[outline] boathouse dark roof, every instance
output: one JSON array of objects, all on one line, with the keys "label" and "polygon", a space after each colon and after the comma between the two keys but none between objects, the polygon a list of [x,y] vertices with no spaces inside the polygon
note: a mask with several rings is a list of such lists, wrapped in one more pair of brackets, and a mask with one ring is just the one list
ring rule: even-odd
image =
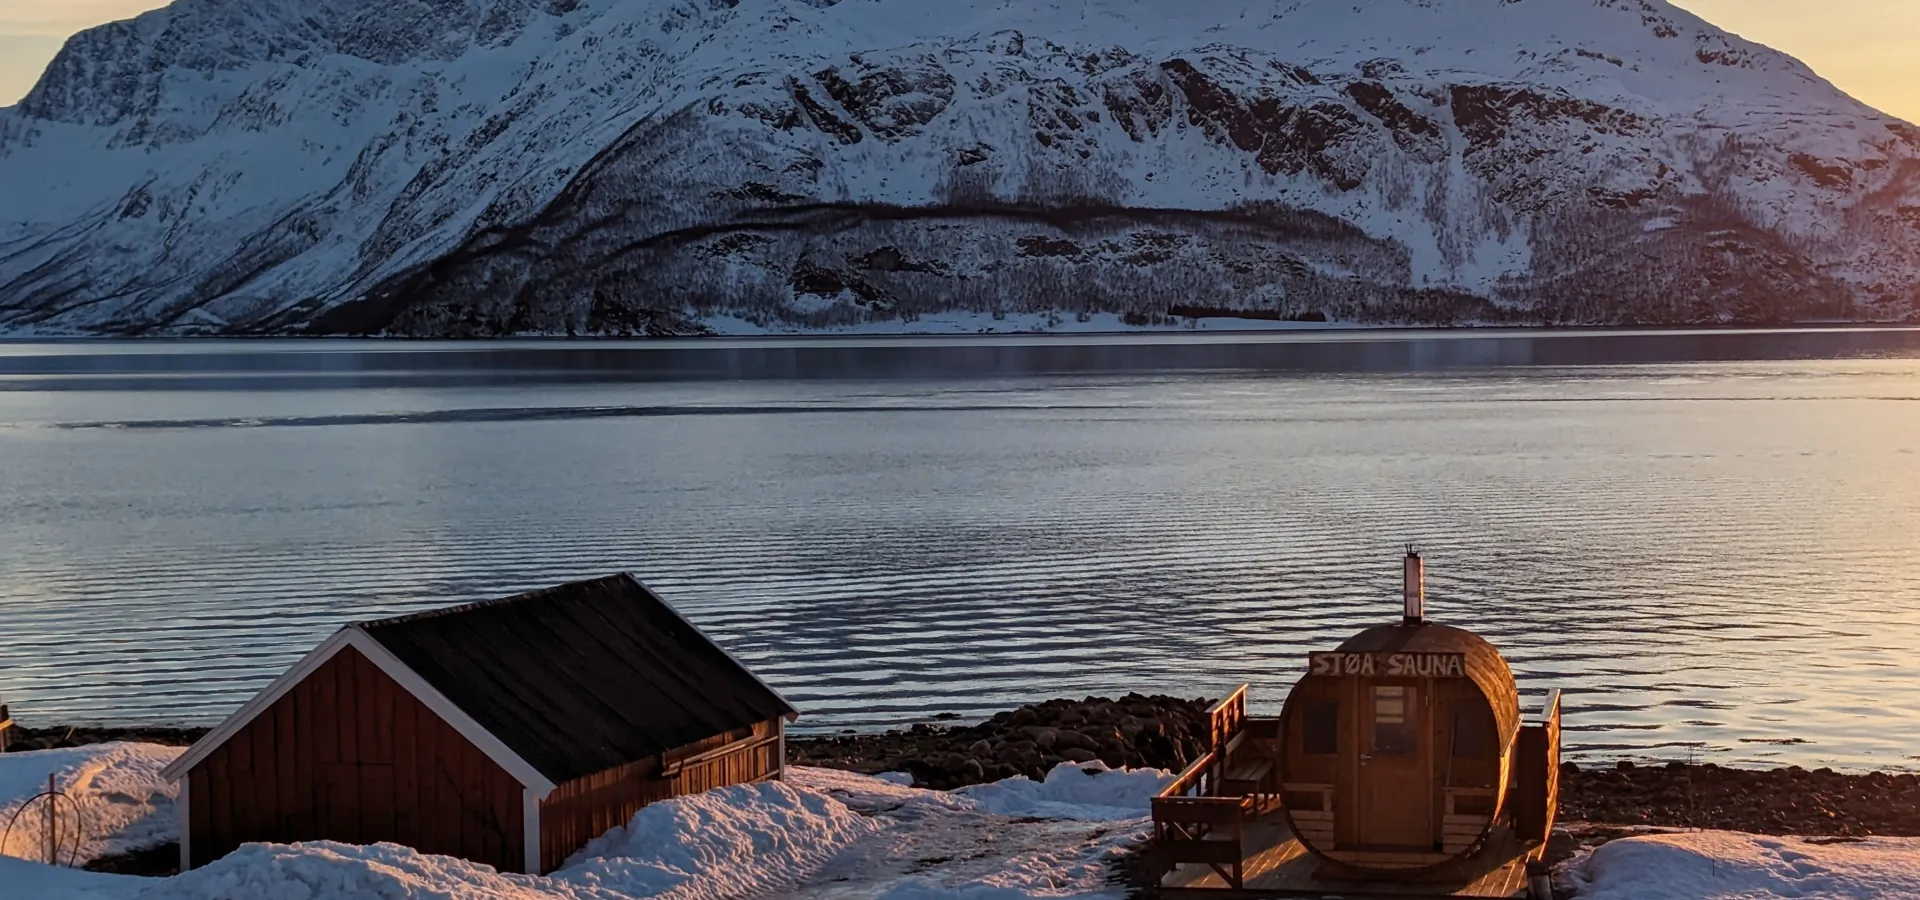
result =
[{"label": "boathouse dark roof", "polygon": [[1337,649],[1342,652],[1363,653],[1381,652],[1436,653],[1458,653],[1464,656],[1466,674],[1480,689],[1485,696],[1495,717],[1502,746],[1511,741],[1521,727],[1517,687],[1509,664],[1493,645],[1476,634],[1459,628],[1428,622],[1414,625],[1399,623],[1371,627],[1347,639]]},{"label": "boathouse dark roof", "polygon": [[362,623],[357,626],[548,779],[562,783],[796,712],[788,703],[631,575],[620,574],[473,604]]}]

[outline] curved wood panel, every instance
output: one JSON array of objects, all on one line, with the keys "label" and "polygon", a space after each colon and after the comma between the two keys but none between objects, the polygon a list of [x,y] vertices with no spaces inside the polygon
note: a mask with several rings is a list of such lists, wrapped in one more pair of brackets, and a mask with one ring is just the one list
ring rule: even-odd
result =
[{"label": "curved wood panel", "polygon": [[[1280,779],[1288,787],[1282,815],[1307,851],[1349,867],[1404,872],[1447,865],[1473,855],[1485,844],[1504,814],[1521,720],[1517,687],[1508,663],[1490,643],[1469,631],[1438,624],[1384,625],[1368,629],[1343,642],[1335,652],[1353,654],[1457,654],[1464,659],[1465,677],[1418,679],[1427,687],[1429,717],[1422,726],[1447,740],[1429,740],[1425,746],[1434,786],[1434,852],[1385,852],[1336,846],[1336,841],[1353,836],[1351,827],[1335,827],[1339,818],[1356,816],[1358,797],[1340,795],[1352,791],[1362,749],[1357,745],[1360,686],[1376,682],[1368,675],[1304,675],[1290,690],[1281,715]],[[1468,712],[1479,707],[1491,718],[1493,744],[1487,755],[1456,765],[1453,752],[1463,723],[1455,711],[1463,704]],[[1339,703],[1336,752],[1306,753],[1305,738],[1306,706]],[[1294,798],[1294,786],[1331,785],[1313,810],[1296,810],[1306,798]],[[1380,681],[1395,681],[1381,672]]]}]

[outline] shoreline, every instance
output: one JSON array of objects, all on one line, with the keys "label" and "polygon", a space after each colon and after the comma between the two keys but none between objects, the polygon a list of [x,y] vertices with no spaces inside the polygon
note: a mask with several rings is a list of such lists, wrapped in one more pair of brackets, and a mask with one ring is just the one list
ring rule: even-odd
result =
[{"label": "shoreline", "polygon": [[415,343],[440,341],[478,343],[549,340],[568,343],[676,341],[872,337],[876,338],[1049,336],[1076,337],[1146,336],[1191,333],[1233,334],[1395,332],[1423,333],[1456,331],[1528,333],[1558,331],[1579,333],[1741,332],[1861,330],[1913,330],[1920,327],[1920,319],[1848,320],[1599,323],[1595,322],[1542,322],[1534,323],[1469,321],[1433,323],[1286,319],[1253,314],[1241,316],[1224,315],[1176,316],[1181,323],[1224,323],[1210,327],[1195,327],[1183,324],[1130,326],[1111,329],[1046,328],[987,331],[922,330],[896,331],[852,327],[805,330],[647,336],[604,334],[526,333],[479,337],[441,337],[381,334],[247,333],[202,333],[156,334],[0,331],[0,343],[91,341],[145,343],[224,341],[247,342],[282,341],[310,342],[359,341]]},{"label": "shoreline", "polygon": [[[1116,698],[1057,699],[1025,705],[974,723],[917,724],[905,729],[834,734],[788,734],[788,763],[869,773],[908,772],[919,786],[945,790],[1017,776],[1040,778],[1055,764],[1099,761],[1114,767],[1147,767],[1178,771],[1202,752],[1208,700],[1129,694]],[[1816,837],[1920,836],[1920,777],[1912,773],[1847,773],[1790,766],[1768,769],[1724,767],[1713,763],[1639,763],[1623,760],[1610,764],[1562,763],[1559,822],[1588,829],[1683,828]],[[211,729],[200,727],[130,726],[52,726],[30,728],[17,725],[9,733],[8,753],[120,741],[187,746]]]}]

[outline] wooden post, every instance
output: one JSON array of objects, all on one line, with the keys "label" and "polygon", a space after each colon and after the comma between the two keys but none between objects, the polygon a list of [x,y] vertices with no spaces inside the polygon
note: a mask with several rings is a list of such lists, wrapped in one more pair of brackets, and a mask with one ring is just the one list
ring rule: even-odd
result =
[{"label": "wooden post", "polygon": [[1561,706],[1559,690],[1550,692],[1536,721],[1524,725],[1519,732],[1514,761],[1517,803],[1514,812],[1514,829],[1522,840],[1545,841],[1550,834],[1557,808]]},{"label": "wooden post", "polygon": [[1527,880],[1528,900],[1552,900],[1553,894],[1550,868],[1543,860],[1531,860],[1526,863],[1525,871]]},{"label": "wooden post", "polygon": [[8,707],[4,704],[0,704],[0,754],[8,751],[8,733],[12,725]]}]

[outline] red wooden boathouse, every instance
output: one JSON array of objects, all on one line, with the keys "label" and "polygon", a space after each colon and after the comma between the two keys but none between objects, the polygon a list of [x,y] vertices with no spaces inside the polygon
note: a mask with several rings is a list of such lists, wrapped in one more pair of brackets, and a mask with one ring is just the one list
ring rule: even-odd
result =
[{"label": "red wooden boathouse", "polygon": [[777,777],[784,769],[784,723],[797,715],[791,705],[632,576],[622,574],[490,601],[343,627],[166,768],[165,775],[181,783],[182,868],[201,866],[248,842],[328,839],[351,843],[396,842],[425,852],[458,856],[510,871],[544,873],[648,803],[711,788]]}]

